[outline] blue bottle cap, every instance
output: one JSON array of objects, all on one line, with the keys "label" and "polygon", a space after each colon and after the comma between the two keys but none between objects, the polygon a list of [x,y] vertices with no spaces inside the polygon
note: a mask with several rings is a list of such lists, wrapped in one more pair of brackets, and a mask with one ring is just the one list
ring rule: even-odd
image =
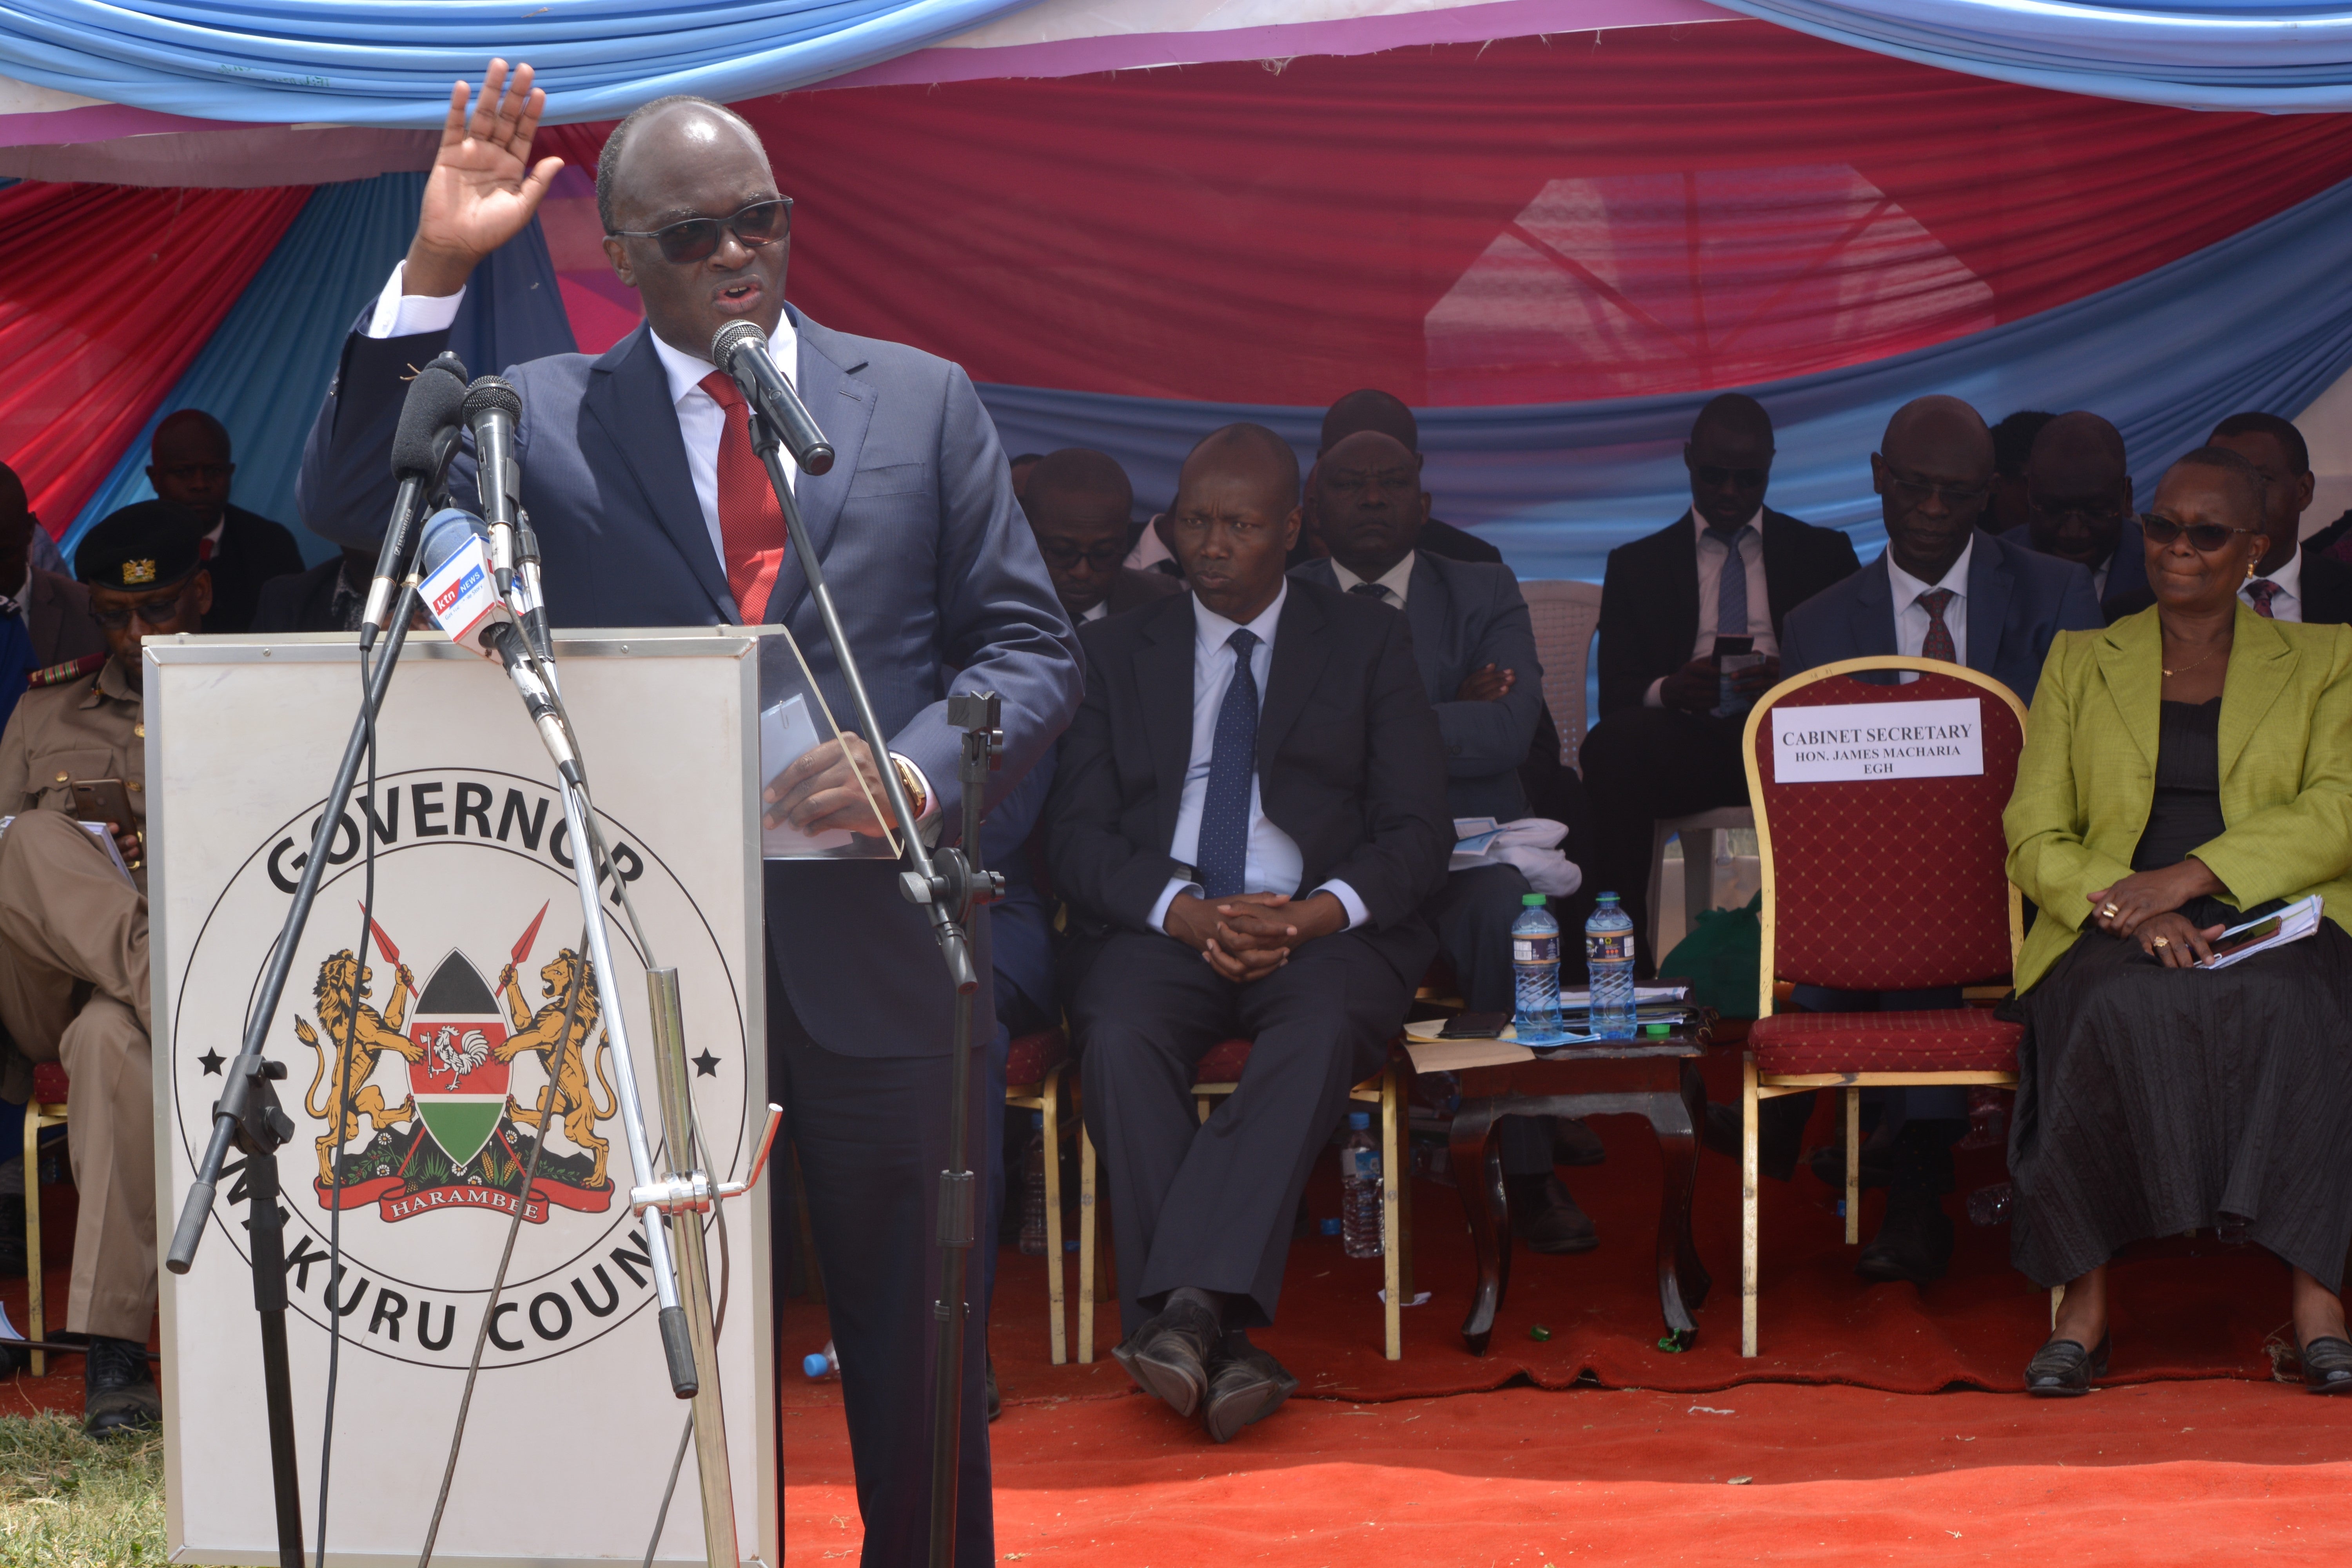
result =
[{"label": "blue bottle cap", "polygon": [[805,1375],[812,1380],[825,1377],[832,1370],[826,1357],[822,1352],[811,1352],[803,1358],[803,1365]]},{"label": "blue bottle cap", "polygon": [[1044,1115],[1042,1110],[1032,1111],[1031,1124],[1034,1131],[1042,1131],[1044,1126]]},{"label": "blue bottle cap", "polygon": [[1370,1112],[1349,1112],[1349,1127],[1355,1130],[1369,1130],[1370,1121]]},{"label": "blue bottle cap", "polygon": [[1342,1222],[1337,1218],[1327,1218],[1320,1222],[1320,1234],[1324,1236],[1339,1236],[1342,1231]]}]

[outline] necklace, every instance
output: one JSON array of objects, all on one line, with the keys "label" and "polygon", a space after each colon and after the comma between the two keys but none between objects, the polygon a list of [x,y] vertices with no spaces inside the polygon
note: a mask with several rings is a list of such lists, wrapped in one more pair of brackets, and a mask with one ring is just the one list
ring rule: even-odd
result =
[{"label": "necklace", "polygon": [[2176,667],[2160,667],[2164,676],[2169,678],[2194,670],[2211,660],[2222,648],[2217,647],[2209,650],[2204,656],[2186,665]]}]

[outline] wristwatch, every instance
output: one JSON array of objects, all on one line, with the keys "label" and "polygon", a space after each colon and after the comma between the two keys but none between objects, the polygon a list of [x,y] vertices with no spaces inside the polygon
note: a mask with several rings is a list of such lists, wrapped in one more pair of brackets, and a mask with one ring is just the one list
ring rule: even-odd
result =
[{"label": "wristwatch", "polygon": [[912,764],[896,753],[890,753],[890,759],[908,800],[912,816],[919,820],[925,815],[929,803],[927,795]]}]

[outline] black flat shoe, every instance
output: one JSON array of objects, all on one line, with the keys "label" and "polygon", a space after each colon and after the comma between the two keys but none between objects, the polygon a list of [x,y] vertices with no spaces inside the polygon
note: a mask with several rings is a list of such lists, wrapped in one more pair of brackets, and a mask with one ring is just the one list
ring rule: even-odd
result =
[{"label": "black flat shoe", "polygon": [[1245,1427],[1272,1415],[1296,1390],[1298,1383],[1269,1352],[1244,1343],[1236,1353],[1220,1355],[1212,1366],[1207,1394],[1202,1407],[1202,1425],[1210,1436],[1219,1444],[1229,1442]]},{"label": "black flat shoe", "polygon": [[1554,1119],[1553,1162],[1556,1166],[1580,1167],[1597,1166],[1605,1163],[1606,1155],[1604,1146],[1583,1121],[1561,1117]]},{"label": "black flat shoe", "polygon": [[2088,1393],[2093,1380],[2107,1374],[2112,1334],[2104,1334],[2096,1348],[2086,1351],[2078,1342],[2053,1337],[2044,1343],[2029,1363],[2024,1376],[2027,1394],[2041,1398],[2075,1398]]},{"label": "black flat shoe", "polygon": [[1875,1237],[1861,1251],[1853,1269],[1859,1277],[1876,1282],[1909,1281],[1924,1287],[1945,1275],[1954,1246],[1954,1224],[1937,1205],[1923,1202],[1898,1206],[1892,1203]]},{"label": "black flat shoe", "polygon": [[2335,1394],[2352,1393],[2352,1342],[2342,1338],[2330,1336],[2315,1339],[2300,1346],[2299,1354],[2305,1381],[2308,1391],[2316,1394]]},{"label": "black flat shoe", "polygon": [[1534,1252],[1549,1255],[1573,1255],[1591,1251],[1599,1246],[1598,1231],[1556,1175],[1544,1174],[1511,1178],[1508,1195],[1513,1232]]},{"label": "black flat shoe", "polygon": [[1210,1363],[1223,1335],[1217,1317],[1196,1302],[1186,1300],[1173,1303],[1142,1327],[1130,1341],[1114,1349],[1113,1354],[1139,1389],[1162,1400],[1183,1417],[1192,1416],[1208,1390]]}]

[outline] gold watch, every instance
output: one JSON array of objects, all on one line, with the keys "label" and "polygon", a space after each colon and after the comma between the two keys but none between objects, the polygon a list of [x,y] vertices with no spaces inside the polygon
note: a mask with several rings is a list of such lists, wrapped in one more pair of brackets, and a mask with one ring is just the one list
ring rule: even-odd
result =
[{"label": "gold watch", "polygon": [[908,800],[912,816],[919,820],[924,816],[929,805],[928,796],[912,764],[895,753],[890,753],[890,759]]}]

